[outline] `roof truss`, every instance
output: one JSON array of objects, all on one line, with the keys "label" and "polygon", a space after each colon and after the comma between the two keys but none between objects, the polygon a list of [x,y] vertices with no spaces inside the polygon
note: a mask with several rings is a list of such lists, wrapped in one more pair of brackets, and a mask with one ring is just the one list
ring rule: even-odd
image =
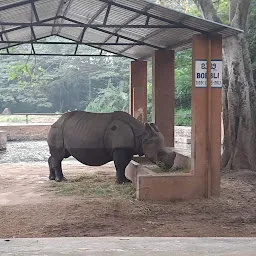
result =
[{"label": "roof truss", "polygon": [[[231,34],[242,32],[226,26],[216,23],[210,22],[200,19],[155,5],[144,0],[133,0],[125,2],[124,0],[93,0],[95,6],[97,1],[98,8],[88,20],[85,16],[82,23],[80,19],[76,19],[76,14],[72,8],[75,1],[69,0],[52,0],[58,4],[55,13],[52,17],[42,17],[42,10],[40,4],[51,2],[47,0],[21,0],[21,1],[8,4],[0,6],[0,49],[5,49],[7,53],[0,54],[11,54],[8,48],[26,43],[30,43],[32,48],[32,54],[39,55],[43,54],[35,52],[34,44],[56,44],[53,42],[37,42],[41,38],[56,35],[72,40],[74,42],[66,43],[55,42],[58,44],[74,44],[75,48],[73,56],[82,56],[77,53],[78,49],[81,44],[96,48],[101,50],[99,56],[103,56],[102,51],[113,53],[111,56],[117,56],[128,57],[134,59],[142,59],[147,57],[155,50],[167,48],[179,48],[180,45],[188,46],[194,33],[200,33],[206,34],[217,33],[222,33],[224,30]],[[15,19],[15,11],[22,8],[30,11],[30,21],[23,17],[26,21]],[[30,36],[25,40],[22,38],[13,40],[10,35],[24,31],[28,27],[30,30]],[[86,36],[90,28],[90,33],[109,35],[98,40],[88,40]],[[116,9],[124,11],[124,22],[115,20],[113,14]],[[51,30],[47,36],[38,36],[38,28],[49,28],[50,26]],[[6,11],[14,13],[13,19],[3,20],[1,13]],[[79,35],[75,38],[63,31],[70,31],[70,29],[79,30]],[[88,4],[88,9],[90,9],[91,0],[82,0],[79,2]],[[136,33],[139,29],[148,32],[144,34]],[[175,35],[173,40],[165,34],[167,33]],[[46,14],[51,9],[43,9]],[[145,53],[140,53],[139,49],[143,49]],[[164,15],[168,10],[169,16]],[[184,35],[180,32],[184,29]],[[192,23],[186,22],[191,19]],[[180,16],[179,20],[175,16]],[[200,22],[205,24],[200,26]],[[210,29],[206,28],[209,24]],[[134,2],[134,5],[129,3]],[[129,16],[125,16],[129,13]]]}]

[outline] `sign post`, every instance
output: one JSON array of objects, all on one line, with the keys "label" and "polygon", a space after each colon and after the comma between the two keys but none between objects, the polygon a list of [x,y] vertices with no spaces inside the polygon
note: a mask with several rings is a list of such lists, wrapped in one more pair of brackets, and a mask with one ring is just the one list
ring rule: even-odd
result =
[{"label": "sign post", "polygon": [[[206,88],[207,86],[207,60],[205,59],[196,59],[195,62],[195,86],[198,87]],[[218,59],[212,59],[211,62],[211,87],[214,88],[222,88],[222,60]]]},{"label": "sign post", "polygon": [[220,171],[221,149],[221,112],[222,106],[221,102],[222,74],[222,38],[218,35],[204,36],[206,35],[195,35],[193,39],[193,44],[192,48],[193,52],[192,95],[192,142],[191,140],[192,157],[191,162],[195,177],[199,179],[205,197],[214,196],[212,195],[218,196],[220,193]]}]

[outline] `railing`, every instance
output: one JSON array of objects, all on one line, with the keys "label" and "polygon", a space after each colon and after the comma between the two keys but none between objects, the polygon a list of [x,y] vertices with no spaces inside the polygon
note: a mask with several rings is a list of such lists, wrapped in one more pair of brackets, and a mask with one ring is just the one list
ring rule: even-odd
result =
[{"label": "railing", "polygon": [[[29,122],[29,116],[60,116],[64,113],[14,113],[10,114],[0,114],[0,117],[7,116],[25,116],[25,119],[27,125]],[[191,114],[175,114],[175,118],[179,118],[190,119],[191,121]]]},{"label": "railing", "polygon": [[26,124],[28,124],[29,120],[29,116],[60,116],[64,113],[14,113],[10,114],[0,114],[0,116],[25,116]]}]

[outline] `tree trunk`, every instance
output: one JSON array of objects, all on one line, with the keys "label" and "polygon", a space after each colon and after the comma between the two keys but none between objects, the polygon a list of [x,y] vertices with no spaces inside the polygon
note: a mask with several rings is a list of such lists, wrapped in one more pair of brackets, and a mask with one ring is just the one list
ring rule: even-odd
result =
[{"label": "tree trunk", "polygon": [[251,69],[250,60],[247,53],[248,47],[245,36],[244,34],[231,38],[224,42],[223,46],[225,67],[224,74],[223,89],[222,93],[223,97],[223,114],[224,138],[222,160],[222,167],[226,169],[235,169],[246,168],[255,170],[255,155],[254,157],[255,149],[255,122],[253,110],[255,109],[253,105],[255,101],[255,93]]},{"label": "tree trunk", "polygon": [[[223,109],[224,140],[223,145],[222,164],[222,168],[229,169],[236,169],[247,168],[255,171],[256,158],[254,155],[256,147],[255,118],[255,104],[256,96],[252,73],[251,63],[250,59],[249,50],[246,38],[246,32],[247,16],[251,0],[230,0],[230,25],[234,27],[242,29],[245,33],[226,39],[223,43],[223,62],[224,66],[223,77],[223,89],[222,93]],[[204,17],[211,20],[218,21],[217,13],[212,4],[212,0],[194,0],[202,12]]]}]

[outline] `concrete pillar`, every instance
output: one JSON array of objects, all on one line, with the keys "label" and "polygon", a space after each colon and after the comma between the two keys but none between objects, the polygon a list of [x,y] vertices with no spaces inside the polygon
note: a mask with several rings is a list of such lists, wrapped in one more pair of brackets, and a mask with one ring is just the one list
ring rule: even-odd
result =
[{"label": "concrete pillar", "polygon": [[[221,68],[222,50],[222,41],[221,36],[212,36],[209,38],[203,35],[194,35],[192,46],[193,51],[192,96],[192,159],[192,169],[195,175],[204,178],[204,184],[205,196],[215,195],[218,196],[220,192],[220,169],[221,147],[221,110],[222,106],[221,97],[221,85],[219,88],[210,84],[211,78],[201,79],[199,73],[203,75],[203,71],[208,74],[208,64],[207,59],[217,61]],[[214,72],[214,66],[211,67],[211,72]],[[220,73],[218,74],[221,76],[222,69],[219,68]]]},{"label": "concrete pillar", "polygon": [[0,151],[6,150],[7,136],[6,132],[4,131],[0,131]]},{"label": "concrete pillar", "polygon": [[136,118],[144,123],[147,122],[147,62],[145,61],[133,61],[132,63],[131,61],[130,72],[130,114]]},{"label": "concrete pillar", "polygon": [[[191,166],[191,171],[186,174],[166,175],[153,175],[150,170],[146,176],[142,166],[130,163],[127,169],[131,168],[128,173],[134,171],[136,174],[136,198],[143,200],[176,200],[201,197],[219,196],[220,192],[220,168],[221,146],[221,112],[222,106],[221,98],[222,76],[222,38],[218,35],[213,35],[209,37],[202,35],[194,35],[192,44],[193,50],[192,87],[192,143]],[[155,72],[154,76],[155,90],[154,94],[155,104],[155,117],[159,119],[159,108],[163,110],[160,121],[165,118],[166,111],[164,106],[168,103],[168,97],[164,98],[164,92],[170,90],[167,86],[162,88],[157,83],[161,80],[159,73],[164,77],[162,81],[165,85],[165,73],[161,73],[165,66],[161,64],[161,60],[164,60],[166,53],[160,57],[161,52],[157,52],[153,63]],[[165,72],[168,73],[170,69],[166,68]],[[159,86],[161,89],[159,93]],[[178,162],[176,158],[175,162]]]},{"label": "concrete pillar", "polygon": [[175,105],[174,100],[174,61],[175,59],[173,50],[157,50],[154,55],[152,59],[152,96],[152,115],[153,122],[157,125],[164,136],[167,146],[172,147],[174,146],[174,109]]}]

